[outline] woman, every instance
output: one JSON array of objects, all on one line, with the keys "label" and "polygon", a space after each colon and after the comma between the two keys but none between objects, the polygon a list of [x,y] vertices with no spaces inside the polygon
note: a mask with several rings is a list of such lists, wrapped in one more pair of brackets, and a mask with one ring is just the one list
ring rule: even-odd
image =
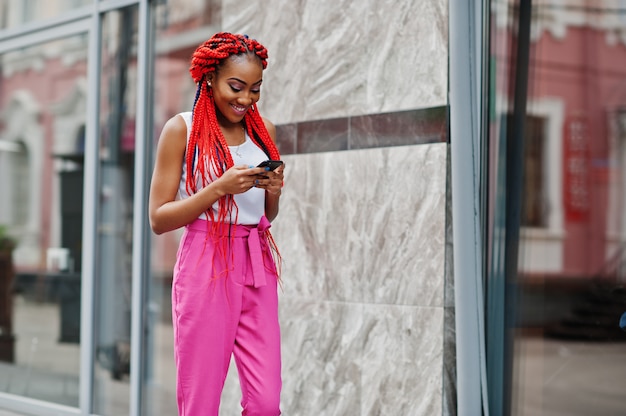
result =
[{"label": "woman", "polygon": [[192,57],[190,72],[198,87],[192,112],[179,114],[167,121],[160,136],[150,192],[149,209],[151,227],[157,235],[184,226],[173,276],[172,303],[177,373],[177,397],[180,416],[217,415],[231,355],[235,357],[241,386],[243,415],[280,415],[281,365],[277,297],[278,274],[273,254],[277,255],[269,230],[270,222],[278,215],[284,165],[272,170],[268,167],[257,167],[262,161],[281,158],[275,144],[275,126],[260,116],[256,104],[259,99],[263,72],[267,64],[267,50],[257,41],[238,34],[218,33],[198,47]]}]

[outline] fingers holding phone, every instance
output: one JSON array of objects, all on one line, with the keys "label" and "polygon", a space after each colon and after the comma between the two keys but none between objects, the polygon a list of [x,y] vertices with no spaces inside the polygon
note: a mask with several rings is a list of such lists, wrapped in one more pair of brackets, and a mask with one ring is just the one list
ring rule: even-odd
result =
[{"label": "fingers holding phone", "polygon": [[258,165],[258,167],[270,168],[268,169],[270,170],[262,174],[266,177],[259,180],[255,186],[264,189],[269,193],[273,195],[279,195],[283,184],[283,178],[284,162],[276,160],[267,160]]},{"label": "fingers holding phone", "polygon": [[214,182],[219,182],[223,193],[228,194],[237,194],[245,192],[254,187],[260,187],[259,185],[263,180],[267,180],[267,174],[269,173],[258,167],[242,165],[230,167],[218,180]]}]

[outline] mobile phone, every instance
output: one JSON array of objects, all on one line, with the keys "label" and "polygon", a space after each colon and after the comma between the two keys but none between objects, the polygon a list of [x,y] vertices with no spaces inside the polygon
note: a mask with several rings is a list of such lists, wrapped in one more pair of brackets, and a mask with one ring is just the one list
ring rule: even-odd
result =
[{"label": "mobile phone", "polygon": [[269,167],[271,171],[272,171],[283,165],[283,162],[279,160],[266,160],[262,162],[256,167]]}]

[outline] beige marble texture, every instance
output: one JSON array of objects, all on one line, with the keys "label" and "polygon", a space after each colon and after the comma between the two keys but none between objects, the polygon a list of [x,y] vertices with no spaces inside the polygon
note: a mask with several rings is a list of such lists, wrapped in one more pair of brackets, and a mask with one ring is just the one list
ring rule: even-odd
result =
[{"label": "beige marble texture", "polygon": [[[453,333],[446,323],[444,279],[446,256],[446,143],[286,156],[286,175],[280,215],[272,229],[284,258],[280,305],[283,357],[283,382],[282,410],[285,415],[401,415],[424,416],[443,415],[443,373],[454,369],[444,366],[444,355],[451,352],[444,337]],[[233,410],[240,397],[234,370],[225,388],[223,408]]]},{"label": "beige marble texture", "polygon": [[448,0],[403,1],[387,0],[298,0],[288,1],[274,0],[241,2],[232,0],[222,2],[222,28],[227,31],[246,33],[262,42],[269,50],[269,64],[264,76],[263,97],[259,105],[264,115],[278,124],[386,112],[446,105],[448,50],[447,42],[448,22]]},{"label": "beige marble texture", "polygon": [[334,301],[354,301],[372,303],[425,306],[443,306],[443,289],[445,229],[446,144],[432,144],[293,156],[288,159],[280,219],[274,227],[282,245],[289,250],[284,252],[285,294]]}]

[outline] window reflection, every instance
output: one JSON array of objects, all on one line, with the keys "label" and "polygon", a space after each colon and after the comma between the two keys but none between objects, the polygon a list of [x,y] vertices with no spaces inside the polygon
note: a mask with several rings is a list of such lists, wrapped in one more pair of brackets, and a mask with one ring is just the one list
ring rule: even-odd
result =
[{"label": "window reflection", "polygon": [[[626,254],[626,190],[624,109],[626,104],[626,1],[595,0],[562,2],[539,1],[532,4],[530,76],[524,125],[524,175],[518,270],[510,287],[518,295],[508,300],[507,309],[515,320],[513,334],[512,415],[555,415],[622,414],[626,408],[626,398],[619,387],[626,374],[626,333],[619,328],[620,315],[626,310],[625,270]],[[516,22],[520,1],[492,2],[493,29],[492,34],[493,58],[496,63],[494,105],[503,115],[513,98],[515,45],[519,33]],[[492,169],[492,187],[496,196],[501,190],[493,186],[501,180],[502,170]],[[502,163],[504,155],[491,150],[496,160]],[[493,128],[492,146],[498,141]]]},{"label": "window reflection", "polygon": [[81,35],[9,52],[1,56],[0,95],[1,104],[0,151],[0,226],[15,238],[16,245],[10,256],[11,264],[0,268],[0,322],[0,389],[5,392],[71,406],[78,406],[80,321],[80,263],[82,247],[82,213],[83,147],[79,133],[85,126],[86,68],[84,61],[67,60],[64,52],[71,51],[73,55],[86,57],[86,46]]}]

